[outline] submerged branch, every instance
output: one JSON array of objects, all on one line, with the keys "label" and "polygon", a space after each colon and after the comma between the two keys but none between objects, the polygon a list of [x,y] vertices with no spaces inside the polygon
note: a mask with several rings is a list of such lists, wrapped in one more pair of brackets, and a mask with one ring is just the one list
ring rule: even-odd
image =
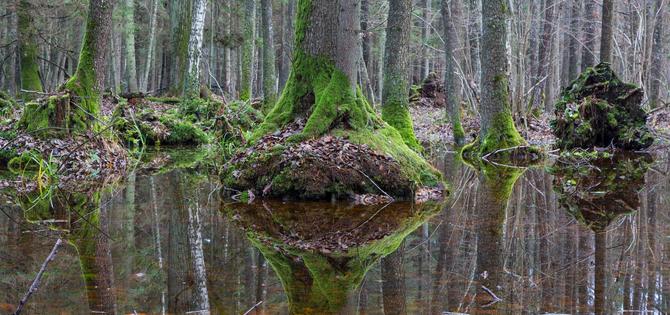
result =
[{"label": "submerged branch", "polygon": [[15,315],[19,315],[30,297],[38,288],[40,284],[41,279],[48,265],[55,257],[59,248],[62,244],[62,239],[58,238],[54,246],[44,262],[43,263],[38,273],[32,283],[29,289],[19,303],[16,310],[13,314]]}]

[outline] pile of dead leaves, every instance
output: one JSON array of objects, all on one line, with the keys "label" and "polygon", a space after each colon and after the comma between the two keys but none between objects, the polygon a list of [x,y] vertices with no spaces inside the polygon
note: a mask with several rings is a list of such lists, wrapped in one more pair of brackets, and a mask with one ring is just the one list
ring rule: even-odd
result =
[{"label": "pile of dead leaves", "polygon": [[399,163],[387,156],[376,152],[366,145],[355,144],[344,138],[329,135],[296,143],[290,142],[288,138],[302,130],[301,123],[293,123],[285,128],[262,138],[246,150],[236,155],[224,168],[224,183],[227,187],[243,191],[250,190],[258,196],[273,197],[294,196],[301,199],[352,198],[356,195],[370,194],[388,196],[404,196],[411,198],[412,183],[403,174]]},{"label": "pile of dead leaves", "polygon": [[[117,177],[124,174],[128,163],[127,154],[125,150],[117,144],[101,137],[97,137],[90,133],[85,135],[60,139],[43,139],[20,132],[16,137],[10,139],[0,138],[0,150],[11,153],[16,157],[9,161],[9,168],[14,174],[22,176],[22,180],[29,180],[35,171],[39,171],[57,179],[59,188],[68,187],[100,182],[104,179]],[[1,128],[11,128],[6,126]]]}]

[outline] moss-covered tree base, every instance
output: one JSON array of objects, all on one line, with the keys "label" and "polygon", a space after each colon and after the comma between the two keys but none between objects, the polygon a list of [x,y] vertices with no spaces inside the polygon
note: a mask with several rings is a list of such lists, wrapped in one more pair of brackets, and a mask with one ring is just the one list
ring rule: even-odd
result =
[{"label": "moss-covered tree base", "polygon": [[414,151],[404,144],[403,140],[396,130],[386,125],[379,129],[356,131],[345,129],[336,129],[321,137],[295,142],[287,140],[298,135],[302,126],[293,124],[282,130],[261,138],[256,144],[238,155],[226,165],[223,173],[224,183],[228,187],[240,190],[252,189],[257,196],[302,199],[325,199],[334,198],[343,199],[358,194],[390,195],[396,198],[412,199],[414,192],[420,187],[441,185],[442,179],[441,174]]},{"label": "moss-covered tree base", "polygon": [[345,73],[337,69],[332,61],[298,52],[296,56],[294,67],[281,97],[262,123],[254,132],[250,139],[251,145],[228,163],[223,171],[224,184],[231,188],[241,190],[253,189],[258,196],[306,199],[344,198],[356,194],[373,194],[388,195],[398,198],[411,198],[416,189],[423,186],[436,186],[441,184],[442,178],[439,172],[407,145],[399,132],[381,119],[366,100],[359,89],[353,89],[349,79]]},{"label": "moss-covered tree base", "polygon": [[561,98],[555,107],[556,118],[551,123],[553,132],[557,139],[557,146],[562,149],[604,147],[612,145],[618,148],[630,150],[637,150],[647,148],[653,143],[654,139],[646,124],[646,115],[640,106],[643,99],[643,91],[635,85],[622,82],[616,75],[607,63],[602,63],[592,68],[588,68],[563,91]]}]

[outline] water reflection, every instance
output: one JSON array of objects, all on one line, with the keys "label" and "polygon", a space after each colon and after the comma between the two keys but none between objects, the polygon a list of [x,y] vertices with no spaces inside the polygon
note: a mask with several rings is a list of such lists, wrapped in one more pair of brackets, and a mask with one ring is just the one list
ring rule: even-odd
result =
[{"label": "water reflection", "polygon": [[341,313],[348,314],[441,314],[445,312],[505,314],[537,313],[614,314],[635,311],[661,314],[670,311],[669,252],[670,164],[666,153],[651,160],[645,157],[601,160],[588,168],[556,164],[549,169],[470,168],[450,156],[438,161],[453,188],[447,207],[414,207],[404,204],[366,208],[339,204],[271,203],[224,205],[218,196],[219,180],[187,162],[190,158],[174,158],[177,165],[140,170],[122,183],[85,192],[55,192],[48,198],[27,197],[8,190],[0,190],[0,313],[10,313],[25,292],[59,235],[69,240],[50,265],[39,290],[31,297],[24,314],[84,314],[93,311],[115,314],[182,314],[188,312],[235,314]]},{"label": "water reflection", "polygon": [[[357,289],[368,271],[380,258],[396,251],[406,236],[422,224],[427,219],[441,210],[440,204],[430,203],[419,205],[396,203],[380,206],[351,206],[333,203],[299,202],[288,203],[276,202],[263,202],[249,205],[243,204],[225,205],[226,209],[238,224],[244,228],[250,241],[266,258],[281,281],[289,302],[289,312],[293,314],[351,314],[357,312]],[[401,262],[396,255],[391,255],[382,262],[382,275],[384,283],[384,309],[397,313],[403,309],[398,296],[403,294]]]}]

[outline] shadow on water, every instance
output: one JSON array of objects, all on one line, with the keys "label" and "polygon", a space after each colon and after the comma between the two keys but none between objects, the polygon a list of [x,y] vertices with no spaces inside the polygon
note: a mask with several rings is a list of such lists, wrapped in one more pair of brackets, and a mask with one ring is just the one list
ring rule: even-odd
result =
[{"label": "shadow on water", "polygon": [[0,313],[10,313],[26,291],[58,236],[67,240],[24,310],[24,314],[80,313],[137,314],[372,314],[536,314],[540,313],[615,314],[634,310],[659,314],[670,311],[670,258],[670,175],[670,162],[666,154],[657,156],[624,156],[582,163],[556,163],[545,168],[505,168],[481,165],[474,169],[450,154],[435,162],[442,168],[452,188],[447,205],[397,203],[385,206],[355,206],[343,203],[283,202],[228,203],[220,199],[218,179],[196,165],[204,155],[189,151],[150,155],[144,166],[120,184],[79,192],[54,190],[47,199],[0,189]]}]

